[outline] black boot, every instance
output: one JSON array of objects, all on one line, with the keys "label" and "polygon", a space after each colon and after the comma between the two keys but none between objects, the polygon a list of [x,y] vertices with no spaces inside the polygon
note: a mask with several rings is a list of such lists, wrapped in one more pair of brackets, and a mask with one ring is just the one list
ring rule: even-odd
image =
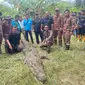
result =
[{"label": "black boot", "polygon": [[70,49],[70,45],[66,45],[66,50],[69,50]]},{"label": "black boot", "polygon": [[56,45],[57,44],[57,40],[54,40],[54,44]]},{"label": "black boot", "polygon": [[47,46],[47,49],[48,55],[51,51],[51,47],[49,46]]}]

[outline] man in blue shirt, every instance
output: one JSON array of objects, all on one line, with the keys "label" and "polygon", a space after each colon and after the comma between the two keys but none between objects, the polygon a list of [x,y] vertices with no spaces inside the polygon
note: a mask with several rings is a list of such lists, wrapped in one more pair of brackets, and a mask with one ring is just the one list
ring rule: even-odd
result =
[{"label": "man in blue shirt", "polygon": [[25,33],[25,38],[29,43],[28,33],[29,33],[31,40],[32,43],[34,43],[32,35],[32,30],[31,32],[32,28],[32,19],[29,18],[28,13],[27,15],[26,13],[25,18],[23,22]]}]

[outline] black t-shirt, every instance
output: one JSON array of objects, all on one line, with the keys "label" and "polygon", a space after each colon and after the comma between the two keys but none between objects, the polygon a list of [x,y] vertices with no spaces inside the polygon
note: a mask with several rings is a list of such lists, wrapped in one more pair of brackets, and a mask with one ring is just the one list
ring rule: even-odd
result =
[{"label": "black t-shirt", "polygon": [[12,46],[16,46],[19,45],[20,37],[20,33],[18,32],[14,32],[16,33],[11,33],[8,38],[8,39]]},{"label": "black t-shirt", "polygon": [[43,29],[45,25],[48,25],[49,26],[49,30],[53,29],[51,27],[51,26],[53,23],[53,18],[52,17],[49,17],[42,19]]},{"label": "black t-shirt", "polygon": [[33,22],[34,28],[35,33],[36,32],[40,32],[41,30],[40,31],[41,25],[41,19],[35,19]]}]

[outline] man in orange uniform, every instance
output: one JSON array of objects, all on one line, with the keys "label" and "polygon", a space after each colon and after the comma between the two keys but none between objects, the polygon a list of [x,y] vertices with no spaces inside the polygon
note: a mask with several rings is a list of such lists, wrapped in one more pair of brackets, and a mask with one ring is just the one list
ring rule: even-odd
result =
[{"label": "man in orange uniform", "polygon": [[59,8],[56,8],[55,10],[55,14],[53,18],[54,24],[53,32],[54,36],[54,43],[57,44],[57,39],[58,37],[59,46],[62,47],[62,40],[63,28],[63,18],[61,14],[60,15],[60,11]]},{"label": "man in orange uniform", "polygon": [[69,10],[65,10],[64,14],[65,12],[64,21],[63,33],[64,43],[67,51],[68,50],[70,49],[70,42],[72,31],[72,19],[70,15],[70,11]]}]

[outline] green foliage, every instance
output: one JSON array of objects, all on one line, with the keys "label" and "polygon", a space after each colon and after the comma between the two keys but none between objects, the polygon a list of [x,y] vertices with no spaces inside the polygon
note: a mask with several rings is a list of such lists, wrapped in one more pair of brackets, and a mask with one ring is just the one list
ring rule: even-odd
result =
[{"label": "green foliage", "polygon": [[54,13],[54,9],[57,7],[60,8],[61,13],[63,13],[65,9],[70,9],[71,12],[76,11],[74,12],[79,12],[80,10],[85,8],[85,0],[75,0],[75,3],[65,2],[67,1],[55,0],[5,0],[3,1],[8,1],[9,3],[14,5],[14,8],[12,9],[8,7],[5,6],[1,6],[2,9],[1,10],[3,13],[3,15],[10,15],[15,16],[13,15],[19,14],[24,15],[22,14],[27,13],[31,15],[32,16],[34,16],[35,12],[37,11],[41,12],[39,13],[42,14],[46,11],[48,11],[52,13],[53,14]]},{"label": "green foliage", "polygon": [[1,5],[0,6],[1,9],[0,10],[2,12],[2,16],[5,16],[9,15],[13,16],[17,14],[18,12],[15,10],[17,9],[13,9],[7,6]]},{"label": "green foliage", "polygon": [[61,2],[53,4],[46,8],[46,10],[51,11],[49,12],[54,13],[55,8],[59,8],[61,12],[62,13],[63,13],[65,9],[71,9],[73,6],[73,4],[69,2],[61,1]]},{"label": "green foliage", "polygon": [[85,0],[75,0],[75,4],[77,8],[80,8],[85,9]]},{"label": "green foliage", "polygon": [[14,7],[18,9],[19,14],[27,13],[31,13],[30,12],[32,9],[35,13],[35,11],[43,12],[41,10],[45,9],[43,10],[47,9],[46,8],[54,3],[56,3],[60,1],[61,0],[5,0],[3,1],[8,1],[9,3],[14,5]]}]

